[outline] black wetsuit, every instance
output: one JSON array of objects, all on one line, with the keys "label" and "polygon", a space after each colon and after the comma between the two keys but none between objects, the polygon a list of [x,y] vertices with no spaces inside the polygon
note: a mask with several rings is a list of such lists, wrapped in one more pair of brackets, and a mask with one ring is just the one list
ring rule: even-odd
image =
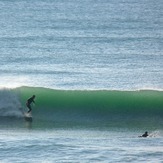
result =
[{"label": "black wetsuit", "polygon": [[32,97],[28,99],[26,103],[26,106],[29,108],[28,113],[31,112],[32,108],[31,109],[31,104],[32,102],[35,103],[34,98],[35,97]]},{"label": "black wetsuit", "polygon": [[138,137],[148,137],[148,135],[149,137],[148,132],[146,132],[142,135]]},{"label": "black wetsuit", "polygon": [[148,135],[148,133],[145,133],[141,136],[143,137],[147,137]]}]

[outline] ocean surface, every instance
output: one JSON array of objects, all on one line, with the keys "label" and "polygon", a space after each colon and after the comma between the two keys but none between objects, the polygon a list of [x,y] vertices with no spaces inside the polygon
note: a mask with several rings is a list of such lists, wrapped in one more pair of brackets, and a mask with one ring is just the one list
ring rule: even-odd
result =
[{"label": "ocean surface", "polygon": [[[98,162],[115,163],[138,162],[163,163],[163,52],[163,0],[156,0],[69,0],[0,0],[0,121],[0,162],[5,163],[51,163],[55,162],[60,163],[66,162],[71,163],[83,163]],[[29,122],[24,119],[24,113],[28,110],[26,106],[26,100],[33,95],[36,95],[35,104],[32,105],[32,113],[33,121]],[[148,130],[149,136],[146,138],[138,137]]]}]

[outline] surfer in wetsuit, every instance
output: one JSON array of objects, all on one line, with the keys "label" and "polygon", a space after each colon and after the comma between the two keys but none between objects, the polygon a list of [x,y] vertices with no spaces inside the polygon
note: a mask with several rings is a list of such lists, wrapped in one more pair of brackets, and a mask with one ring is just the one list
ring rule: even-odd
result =
[{"label": "surfer in wetsuit", "polygon": [[32,103],[35,103],[34,98],[35,100],[35,95],[34,95],[28,99],[26,103],[26,107],[27,106],[29,110],[28,109],[28,113],[30,113],[32,109],[31,106]]},{"label": "surfer in wetsuit", "polygon": [[142,136],[138,136],[141,137],[145,137],[149,136],[147,130]]}]

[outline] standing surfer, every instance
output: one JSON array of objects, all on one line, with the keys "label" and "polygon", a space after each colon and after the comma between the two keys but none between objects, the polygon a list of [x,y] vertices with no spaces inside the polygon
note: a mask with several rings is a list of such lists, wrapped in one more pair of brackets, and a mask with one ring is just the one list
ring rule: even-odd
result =
[{"label": "standing surfer", "polygon": [[27,106],[29,110],[28,109],[28,113],[30,113],[32,109],[31,106],[32,103],[35,103],[34,98],[35,100],[35,95],[34,95],[28,99],[26,103],[26,107]]}]

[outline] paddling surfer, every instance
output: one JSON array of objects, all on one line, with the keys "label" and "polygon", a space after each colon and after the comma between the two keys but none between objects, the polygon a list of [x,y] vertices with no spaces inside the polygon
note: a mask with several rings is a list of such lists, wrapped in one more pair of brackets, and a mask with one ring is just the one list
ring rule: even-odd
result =
[{"label": "paddling surfer", "polygon": [[148,137],[149,136],[147,131],[142,135],[138,137]]},{"label": "paddling surfer", "polygon": [[31,104],[36,102],[33,100],[35,99],[35,95],[34,95],[28,99],[26,103],[26,105],[28,108],[29,109],[27,113],[30,113],[32,109]]}]

